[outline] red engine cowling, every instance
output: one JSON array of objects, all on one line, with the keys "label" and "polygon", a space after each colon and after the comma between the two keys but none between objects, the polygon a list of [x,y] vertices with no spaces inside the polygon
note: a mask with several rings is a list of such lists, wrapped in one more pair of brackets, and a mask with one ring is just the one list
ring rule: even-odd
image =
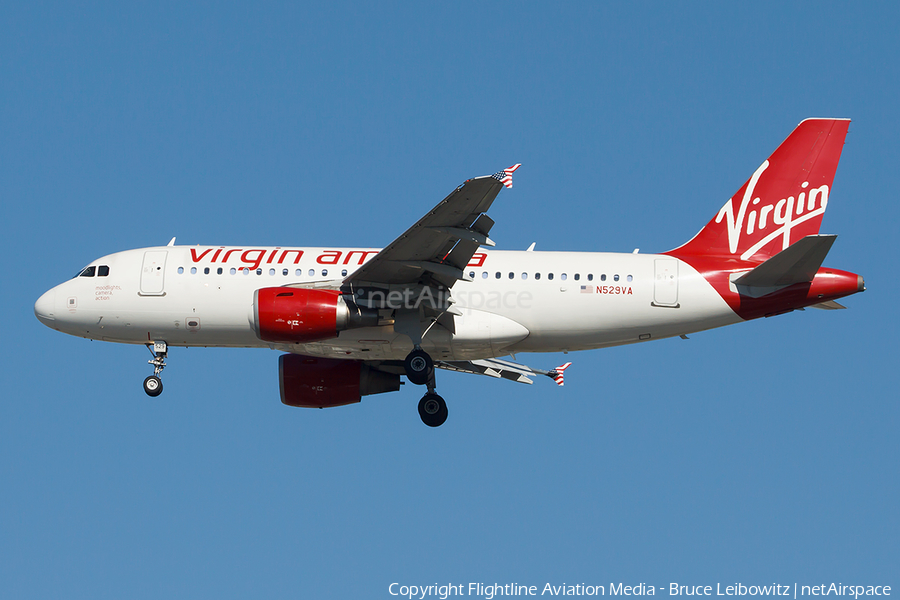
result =
[{"label": "red engine cowling", "polygon": [[256,333],[261,340],[276,342],[309,342],[336,337],[338,330],[338,300],[340,296],[339,291],[279,287],[256,290],[254,300],[254,316]]},{"label": "red engine cowling", "polygon": [[352,303],[348,305],[339,291],[301,288],[275,287],[256,290],[253,307],[253,324],[258,337],[264,341],[290,343],[306,343],[336,337],[339,331],[359,327],[376,326],[378,321],[377,310],[360,307]]},{"label": "red engine cowling", "polygon": [[297,407],[326,408],[360,402],[361,396],[400,390],[400,375],[388,373],[371,368],[362,361],[312,357],[290,354],[285,354],[279,357],[279,378],[281,399],[284,404]]}]

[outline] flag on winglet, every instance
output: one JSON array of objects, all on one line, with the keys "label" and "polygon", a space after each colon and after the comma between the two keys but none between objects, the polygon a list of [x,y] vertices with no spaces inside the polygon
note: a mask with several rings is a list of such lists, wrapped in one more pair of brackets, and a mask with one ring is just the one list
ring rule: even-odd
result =
[{"label": "flag on winglet", "polygon": [[554,381],[560,386],[564,386],[564,371],[573,363],[568,362],[564,364],[555,368],[554,371],[555,372]]},{"label": "flag on winglet", "polygon": [[513,188],[512,179],[512,173],[518,169],[522,164],[515,164],[515,165],[494,174],[491,176],[501,182],[505,187],[509,188]]}]

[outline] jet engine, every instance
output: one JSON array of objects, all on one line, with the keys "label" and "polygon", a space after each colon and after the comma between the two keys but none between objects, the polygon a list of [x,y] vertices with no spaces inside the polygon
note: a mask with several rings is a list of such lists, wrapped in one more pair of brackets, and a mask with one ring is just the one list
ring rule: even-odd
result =
[{"label": "jet engine", "polygon": [[383,372],[369,366],[362,361],[313,357],[291,354],[284,354],[279,357],[279,381],[282,402],[287,405],[297,407],[321,408],[339,406],[359,402],[362,396],[400,390],[400,375]]},{"label": "jet engine", "polygon": [[364,308],[345,300],[339,291],[301,288],[275,287],[255,290],[253,306],[253,326],[258,337],[264,341],[286,343],[305,343],[336,337],[340,331],[355,328],[376,326],[378,321],[377,309]]}]

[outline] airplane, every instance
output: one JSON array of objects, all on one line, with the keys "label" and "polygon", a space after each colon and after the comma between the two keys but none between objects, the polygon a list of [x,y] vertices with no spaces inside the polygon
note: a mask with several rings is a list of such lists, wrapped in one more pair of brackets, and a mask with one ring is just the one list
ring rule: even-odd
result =
[{"label": "airplane", "polygon": [[685,244],[662,254],[534,251],[500,251],[488,236],[495,222],[486,213],[503,187],[511,188],[515,165],[496,174],[467,180],[385,248],[174,246],[174,238],[165,246],[128,250],[99,258],[35,301],[36,318],[52,329],[89,339],[148,346],[154,373],[143,381],[149,397],[162,393],[161,373],[170,347],[256,347],[278,349],[281,402],[289,406],[325,408],[360,402],[363,396],[400,390],[402,377],[427,390],[417,406],[422,421],[433,428],[442,425],[448,417],[447,403],[436,392],[435,368],[530,383],[535,375],[546,375],[562,386],[568,363],[547,371],[515,363],[517,353],[580,351],[668,338],[810,307],[838,310],[837,299],[866,290],[862,276],[821,266],[837,236],[818,234],[849,125],[849,119],[804,119],[699,232]]}]

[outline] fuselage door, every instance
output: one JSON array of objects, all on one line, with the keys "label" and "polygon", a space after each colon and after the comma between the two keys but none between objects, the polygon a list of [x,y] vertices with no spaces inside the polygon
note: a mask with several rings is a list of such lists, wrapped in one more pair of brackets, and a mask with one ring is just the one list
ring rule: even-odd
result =
[{"label": "fuselage door", "polygon": [[146,296],[160,296],[165,294],[164,289],[164,284],[165,264],[167,256],[167,251],[161,250],[145,251],[143,261],[141,277],[140,294]]},{"label": "fuselage door", "polygon": [[678,260],[671,258],[664,258],[660,259],[655,259],[654,297],[653,306],[678,307]]}]

